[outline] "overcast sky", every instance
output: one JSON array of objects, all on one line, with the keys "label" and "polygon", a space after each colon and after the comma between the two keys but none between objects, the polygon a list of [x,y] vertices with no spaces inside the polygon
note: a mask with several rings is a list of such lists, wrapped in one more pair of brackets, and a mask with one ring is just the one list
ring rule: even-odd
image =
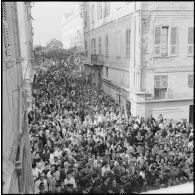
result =
[{"label": "overcast sky", "polygon": [[62,32],[61,25],[62,17],[64,13],[70,13],[73,9],[76,2],[35,2],[35,4],[33,8],[32,9],[32,16],[34,19],[33,24],[34,34],[33,39],[34,45],[40,44],[44,46],[48,43],[47,42],[53,38],[55,38],[61,41],[62,41]]}]

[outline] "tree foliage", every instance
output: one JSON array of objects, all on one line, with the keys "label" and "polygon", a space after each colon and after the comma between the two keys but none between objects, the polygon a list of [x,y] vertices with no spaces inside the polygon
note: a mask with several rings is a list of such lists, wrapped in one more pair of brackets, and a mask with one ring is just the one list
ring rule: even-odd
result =
[{"label": "tree foliage", "polygon": [[55,39],[51,39],[48,43],[46,47],[46,48],[51,49],[62,49],[63,47],[63,43],[60,41]]}]

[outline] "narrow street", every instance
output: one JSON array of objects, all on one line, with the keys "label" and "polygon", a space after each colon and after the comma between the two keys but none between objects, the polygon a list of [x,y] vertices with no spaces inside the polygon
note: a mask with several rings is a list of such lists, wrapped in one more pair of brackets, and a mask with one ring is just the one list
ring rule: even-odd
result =
[{"label": "narrow street", "polygon": [[194,75],[193,71],[194,57],[194,2],[167,2],[157,1],[149,2],[129,1],[114,2],[110,1],[64,2],[57,1],[49,2],[1,2],[2,10],[2,47],[3,113],[2,122],[3,126],[2,135],[3,139],[2,156],[3,171],[2,178],[2,184],[3,194],[111,194],[178,193],[193,193],[194,169],[194,95]]}]

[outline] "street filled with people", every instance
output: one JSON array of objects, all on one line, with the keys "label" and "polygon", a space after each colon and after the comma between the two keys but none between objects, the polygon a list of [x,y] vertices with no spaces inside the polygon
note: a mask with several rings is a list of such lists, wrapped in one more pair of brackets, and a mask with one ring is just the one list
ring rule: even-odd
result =
[{"label": "street filled with people", "polygon": [[184,120],[174,123],[159,113],[159,118],[154,118],[152,115],[146,119],[142,116],[134,116],[127,114],[113,98],[105,93],[102,89],[96,88],[86,81],[85,76],[79,72],[73,71],[68,71],[65,67],[53,66],[46,71],[40,71],[36,78],[35,89],[33,93],[35,100],[35,105],[34,110],[29,113],[29,119],[30,137],[32,160],[32,169],[34,180],[34,194],[54,193],[73,194],[125,194],[146,192],[146,191],[174,186],[193,181],[193,151],[194,147],[193,140],[193,126]]}]

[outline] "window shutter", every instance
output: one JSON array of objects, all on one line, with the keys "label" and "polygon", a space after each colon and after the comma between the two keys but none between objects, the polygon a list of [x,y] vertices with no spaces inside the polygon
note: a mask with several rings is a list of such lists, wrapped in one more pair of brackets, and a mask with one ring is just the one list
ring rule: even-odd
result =
[{"label": "window shutter", "polygon": [[5,54],[7,57],[11,57],[12,52],[11,51],[11,44],[9,36],[8,28],[4,25],[3,26],[3,36],[4,40]]},{"label": "window shutter", "polygon": [[166,75],[162,75],[161,78],[161,88],[168,88],[168,76]]},{"label": "window shutter", "polygon": [[188,75],[188,85],[189,87],[193,87],[193,75]]},{"label": "window shutter", "polygon": [[101,55],[101,37],[99,37],[99,55]]},{"label": "window shutter", "polygon": [[160,75],[155,75],[154,78],[154,88],[160,88]]},{"label": "window shutter", "polygon": [[6,3],[4,2],[1,3],[2,5],[3,18],[6,22],[7,20],[7,16]]},{"label": "window shutter", "polygon": [[160,48],[161,50],[161,27],[155,27],[154,32],[154,45],[155,49],[154,47],[154,53],[157,58],[158,55],[159,57],[161,53]]},{"label": "window shutter", "polygon": [[108,35],[106,35],[105,40],[105,55],[108,56]]},{"label": "window shutter", "polygon": [[130,36],[131,32],[129,28],[127,31],[126,29],[126,57],[129,58],[130,56]]},{"label": "window shutter", "polygon": [[188,55],[191,55],[189,56],[193,55],[194,47],[193,43],[194,45],[194,28],[193,27],[189,27],[188,30]]},{"label": "window shutter", "polygon": [[170,51],[171,55],[172,56],[176,56],[177,50],[177,28],[176,27],[172,27],[171,30],[171,41],[170,39],[171,43],[171,47],[170,50],[172,51]]},{"label": "window shutter", "polygon": [[94,45],[94,54],[96,54],[96,41],[97,40],[93,39],[94,43],[93,47]]}]

